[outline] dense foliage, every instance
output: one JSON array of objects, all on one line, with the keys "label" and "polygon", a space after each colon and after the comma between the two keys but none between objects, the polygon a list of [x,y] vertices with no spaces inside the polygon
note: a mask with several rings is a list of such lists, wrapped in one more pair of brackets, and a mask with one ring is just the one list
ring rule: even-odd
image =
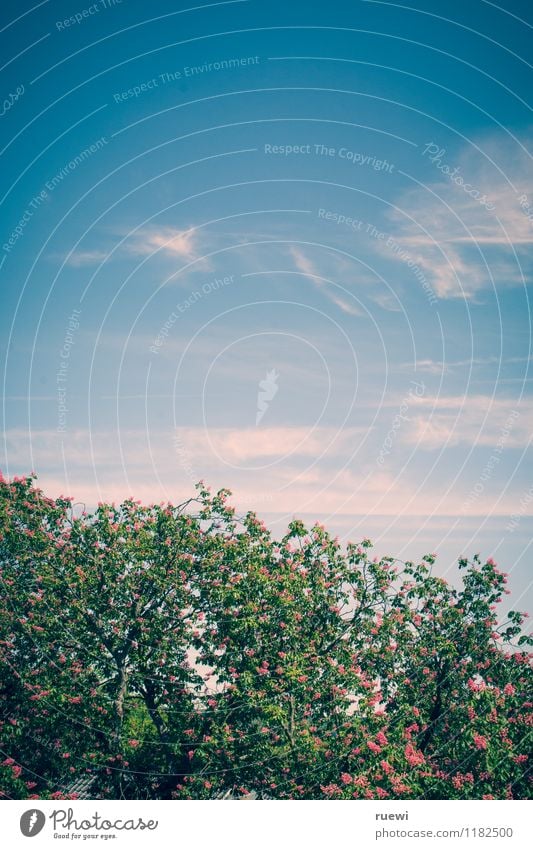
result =
[{"label": "dense foliage", "polygon": [[201,485],[195,499],[183,505],[100,504],[93,514],[75,516],[69,498],[48,499],[30,477],[0,482],[0,789],[6,798],[75,798],[72,782],[90,776],[92,798],[215,798],[229,792],[237,796],[253,791],[263,798],[489,798],[529,798],[528,756],[531,745],[532,675],[520,613],[496,616],[507,579],[491,560],[460,561],[463,588],[457,589],[433,573],[434,554],[417,564],[373,558],[369,540],[343,549],[319,524],[309,530],[295,520],[278,543],[253,513],[237,519],[224,490],[213,496]]}]

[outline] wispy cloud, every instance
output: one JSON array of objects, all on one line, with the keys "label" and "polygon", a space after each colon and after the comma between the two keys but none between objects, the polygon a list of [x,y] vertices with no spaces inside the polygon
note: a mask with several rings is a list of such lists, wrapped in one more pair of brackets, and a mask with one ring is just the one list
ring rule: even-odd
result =
[{"label": "wispy cloud", "polygon": [[[345,429],[339,435],[335,428],[289,428],[205,429],[192,427],[149,434],[143,431],[74,431],[64,434],[48,431],[10,430],[6,435],[9,467],[2,463],[4,473],[16,474],[27,473],[32,465],[39,470],[39,484],[51,495],[68,494],[92,507],[100,500],[120,501],[131,496],[146,502],[169,500],[179,503],[193,494],[195,481],[205,479],[212,487],[227,486],[234,492],[233,502],[240,509],[256,509],[289,520],[291,516],[306,513],[318,519],[346,515],[378,516],[432,515],[435,510],[441,516],[456,515],[465,495],[460,485],[438,475],[427,476],[426,472],[411,465],[399,474],[393,469],[378,469],[372,456],[359,457],[356,464],[350,460],[354,447],[361,443],[364,432],[356,428]],[[469,513],[512,512],[521,489],[518,484],[501,495],[499,491],[487,492],[468,508]],[[445,418],[447,411],[442,409],[426,434],[414,432],[413,436],[427,437],[426,447],[440,447],[449,436],[450,424]],[[499,409],[497,423],[477,444],[494,446],[506,419],[505,410]],[[520,418],[516,420],[505,448],[516,445],[516,435],[527,428]],[[478,421],[462,424],[461,439],[471,438]],[[442,403],[457,404],[459,399],[451,398]],[[319,459],[325,447],[327,456]]]},{"label": "wispy cloud", "polygon": [[[350,301],[348,295],[341,294],[344,287],[345,280],[341,273],[346,271],[346,261],[342,256],[337,256],[332,252],[328,252],[323,262],[329,265],[330,275],[321,274],[319,268],[300,247],[292,246],[290,250],[290,254],[298,271],[308,277],[317,288],[344,313],[359,317],[364,314],[357,306],[355,300]],[[336,276],[340,275],[342,288],[331,279],[331,271]]]},{"label": "wispy cloud", "polygon": [[161,228],[146,228],[135,232],[128,243],[128,250],[138,255],[149,255],[158,252],[177,257],[189,263],[201,256],[198,233],[195,229],[180,230],[169,226]]},{"label": "wispy cloud", "polygon": [[520,402],[511,399],[493,398],[487,395],[471,395],[467,396],[429,396],[412,398],[410,412],[411,426],[401,433],[404,441],[424,450],[433,450],[460,445],[495,447],[504,434],[507,448],[523,448],[530,443],[533,431],[533,399],[524,399]]},{"label": "wispy cloud", "polygon": [[70,466],[87,467],[94,463],[103,468],[117,465],[121,456],[128,467],[135,468],[144,465],[149,457],[159,466],[168,468],[169,460],[174,458],[173,445],[178,443],[201,461],[237,463],[253,460],[274,460],[286,457],[317,457],[321,454],[337,455],[349,449],[366,431],[362,428],[350,427],[340,430],[335,427],[294,426],[290,427],[207,428],[192,426],[148,434],[142,430],[125,430],[117,432],[77,429],[62,433],[52,430],[36,430],[31,433],[22,429],[10,429],[5,435],[9,463],[20,468],[33,456],[33,465],[40,468],[58,465],[58,447],[62,446]]},{"label": "wispy cloud", "polygon": [[317,268],[307,255],[299,247],[292,246],[290,249],[290,253],[296,267],[300,272],[313,280],[323,279],[319,274]]},{"label": "wispy cloud", "polygon": [[177,432],[183,445],[199,456],[204,455],[209,452],[229,463],[280,459],[286,456],[297,457],[317,457],[324,453],[333,455],[345,452],[365,431],[359,428],[346,428],[341,431],[332,427],[296,427],[270,427],[237,429],[229,428],[212,428],[208,430],[193,428],[180,428]]},{"label": "wispy cloud", "polygon": [[108,258],[108,252],[99,250],[90,250],[86,251],[72,251],[66,258],[67,265],[77,268],[87,266],[96,265]]},{"label": "wispy cloud", "polygon": [[[408,361],[398,364],[396,368],[401,371],[407,371],[411,374],[415,368],[417,372],[421,372],[439,375],[445,373],[451,373],[455,371],[462,371],[487,367],[496,365],[502,367],[513,365],[522,365],[526,366],[531,363],[533,358],[525,356],[521,357],[508,357],[504,356],[500,357],[493,355],[484,357],[473,357],[468,359],[454,360],[447,360],[419,359],[415,361]],[[517,382],[524,378],[516,377]]]},{"label": "wispy cloud", "polygon": [[402,312],[402,307],[400,301],[391,294],[391,292],[385,290],[371,293],[369,296],[372,301],[384,310],[388,312]]},{"label": "wispy cloud", "polygon": [[205,246],[201,242],[198,231],[193,228],[187,229],[179,229],[171,227],[147,227],[135,231],[130,235],[122,233],[122,243],[113,253],[101,249],[87,250],[75,250],[60,258],[65,260],[67,265],[74,267],[81,267],[99,264],[106,259],[117,259],[126,255],[142,257],[147,257],[158,254],[179,259],[185,263],[200,262],[204,271],[208,263],[203,255],[206,251]]},{"label": "wispy cloud", "polygon": [[[394,226],[394,237],[423,271],[440,298],[473,297],[483,288],[513,286],[532,281],[533,268],[527,252],[533,243],[533,223],[525,213],[522,200],[525,196],[533,204],[533,171],[530,157],[514,142],[489,139],[479,140],[477,148],[472,144],[456,154],[445,151],[432,160],[430,155],[425,157],[429,175],[426,185],[418,184],[404,194],[397,208],[388,214]],[[376,242],[376,247],[383,255],[387,254],[387,244]],[[455,170],[464,183],[460,184],[449,175]],[[389,251],[390,258],[401,259],[399,255]],[[479,196],[487,198],[485,203],[480,202]]]}]

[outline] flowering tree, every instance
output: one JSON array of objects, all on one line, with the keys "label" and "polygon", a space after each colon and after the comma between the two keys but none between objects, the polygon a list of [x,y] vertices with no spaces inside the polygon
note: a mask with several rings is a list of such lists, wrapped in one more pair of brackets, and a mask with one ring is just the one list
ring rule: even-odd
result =
[{"label": "flowering tree", "polygon": [[372,557],[370,541],[342,549],[323,527],[292,522],[283,540],[277,542],[252,512],[238,519],[223,490],[215,495],[199,485],[196,498],[182,505],[100,504],[93,514],[75,517],[68,498],[48,499],[29,478],[0,481],[0,789],[7,798],[73,798],[72,780],[91,777],[91,795],[100,798],[215,798],[230,791],[237,796],[252,791],[266,798],[529,798],[528,756],[531,745],[532,673],[526,648],[532,641],[521,633],[524,614],[510,611],[504,622],[496,611],[505,589],[505,577],[491,560],[459,561],[463,584],[459,590],[433,574],[434,554],[416,564]]}]

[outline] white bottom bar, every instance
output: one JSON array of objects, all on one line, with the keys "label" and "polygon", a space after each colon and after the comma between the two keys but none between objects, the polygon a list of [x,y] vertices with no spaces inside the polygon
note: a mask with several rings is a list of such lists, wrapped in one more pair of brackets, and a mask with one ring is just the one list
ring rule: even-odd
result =
[{"label": "white bottom bar", "polygon": [[529,849],[532,845],[533,803],[528,801],[436,801],[385,802],[377,801],[248,801],[246,805],[223,801],[93,801],[49,802],[39,800],[35,805],[22,801],[5,801],[1,806],[2,846],[9,847],[32,846],[36,848],[68,845],[127,847],[190,847],[194,849],[212,849],[216,847],[236,849],[285,849],[289,847],[312,849],[357,849],[399,847],[422,849],[433,847],[478,846]]}]

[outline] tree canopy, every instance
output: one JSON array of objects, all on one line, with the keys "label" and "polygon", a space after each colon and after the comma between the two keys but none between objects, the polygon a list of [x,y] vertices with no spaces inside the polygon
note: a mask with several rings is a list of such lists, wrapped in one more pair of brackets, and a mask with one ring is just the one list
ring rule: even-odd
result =
[{"label": "tree canopy", "polygon": [[374,557],[369,540],[343,547],[320,524],[308,529],[300,520],[291,522],[284,537],[277,541],[253,512],[238,518],[225,490],[213,494],[202,484],[187,504],[101,504],[90,514],[75,515],[69,498],[47,498],[30,476],[0,483],[0,790],[5,798],[77,798],[73,782],[89,777],[91,798],[216,798],[229,792],[238,797],[253,791],[261,798],[404,799],[522,799],[532,795],[527,753],[531,750],[532,672],[521,612],[499,615],[507,578],[492,560],[460,559],[461,587],[456,587],[434,573],[435,554],[414,563]]}]

